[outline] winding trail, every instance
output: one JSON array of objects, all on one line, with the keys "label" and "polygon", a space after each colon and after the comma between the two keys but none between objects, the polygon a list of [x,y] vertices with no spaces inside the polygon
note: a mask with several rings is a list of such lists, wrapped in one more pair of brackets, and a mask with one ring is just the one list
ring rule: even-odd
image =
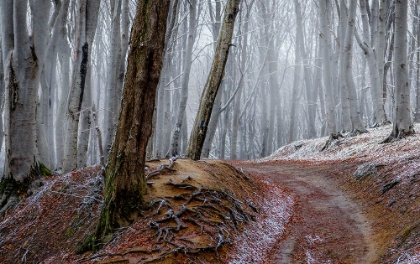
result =
[{"label": "winding trail", "polygon": [[[363,212],[363,207],[350,199],[351,195],[345,192],[331,174],[331,165],[307,166],[287,163],[281,164],[266,164],[244,163],[239,166],[245,171],[251,174],[257,174],[289,191],[295,199],[295,206],[292,218],[286,228],[286,232],[270,253],[270,263],[353,263],[377,263],[378,256],[376,252],[378,247],[372,238],[371,229],[369,221]],[[346,165],[333,165],[337,167]]]}]

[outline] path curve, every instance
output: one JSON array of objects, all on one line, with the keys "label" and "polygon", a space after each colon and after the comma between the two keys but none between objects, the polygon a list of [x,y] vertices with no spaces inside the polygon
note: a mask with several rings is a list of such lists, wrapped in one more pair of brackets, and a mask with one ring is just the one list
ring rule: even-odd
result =
[{"label": "path curve", "polygon": [[294,197],[296,206],[293,215],[284,235],[270,253],[270,262],[277,263],[377,263],[377,244],[372,240],[370,222],[364,214],[362,207],[352,200],[349,194],[342,189],[332,175],[328,174],[332,165],[308,166],[292,164],[266,164],[244,163],[238,166],[250,174],[257,174],[291,192]]}]

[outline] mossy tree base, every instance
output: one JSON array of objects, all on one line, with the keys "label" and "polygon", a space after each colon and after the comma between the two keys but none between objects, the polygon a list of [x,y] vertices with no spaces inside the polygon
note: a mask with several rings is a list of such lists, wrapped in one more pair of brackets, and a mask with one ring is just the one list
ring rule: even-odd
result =
[{"label": "mossy tree base", "polygon": [[110,153],[107,167],[105,171],[105,188],[104,193],[105,199],[96,233],[91,236],[82,248],[97,250],[102,247],[103,243],[110,239],[115,229],[129,225],[139,217],[143,200],[143,196],[146,192],[145,159],[147,143],[152,131],[152,120],[155,100],[162,64],[164,49],[164,40],[170,1],[160,0],[156,1],[143,1],[138,3],[136,14],[133,24],[131,34],[130,48],[123,92],[120,114],[114,143]]},{"label": "mossy tree base", "polygon": [[3,176],[0,181],[0,217],[3,217],[6,211],[11,207],[17,204],[20,198],[28,196],[28,190],[30,187],[31,183],[40,178],[51,175],[51,171],[43,163],[35,161],[31,167],[29,175],[25,177],[23,182],[18,181],[14,179],[13,175],[9,175]]}]

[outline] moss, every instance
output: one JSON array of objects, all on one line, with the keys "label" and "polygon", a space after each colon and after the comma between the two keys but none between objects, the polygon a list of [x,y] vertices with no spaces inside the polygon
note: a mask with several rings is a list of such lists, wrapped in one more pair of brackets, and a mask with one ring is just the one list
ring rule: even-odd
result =
[{"label": "moss", "polygon": [[419,228],[420,226],[420,221],[408,227],[401,232],[398,236],[399,244],[402,245],[404,244],[410,235],[414,230]]},{"label": "moss", "polygon": [[35,162],[33,166],[31,168],[31,174],[35,177],[47,176],[51,176],[52,174],[51,170],[41,162]]},{"label": "moss", "polygon": [[81,254],[90,251],[94,250],[96,239],[96,233],[93,233],[80,245],[76,248],[75,253],[77,254]]}]

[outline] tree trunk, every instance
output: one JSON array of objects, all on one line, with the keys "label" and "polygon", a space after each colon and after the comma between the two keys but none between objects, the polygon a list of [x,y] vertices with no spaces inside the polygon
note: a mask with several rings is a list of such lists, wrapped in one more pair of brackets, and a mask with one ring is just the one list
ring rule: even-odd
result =
[{"label": "tree trunk", "polygon": [[346,88],[343,92],[346,94],[348,102],[351,127],[350,129],[354,132],[367,132],[361,121],[357,98],[357,94],[353,78],[353,67],[352,63],[353,47],[353,40],[355,27],[356,9],[357,5],[357,1],[350,1],[348,16],[348,23],[344,40],[344,57],[343,57],[345,68],[345,84]]},{"label": "tree trunk", "polygon": [[[105,199],[96,233],[91,242],[98,240],[110,240],[113,231],[117,228],[131,224],[140,214],[140,210],[143,203],[143,196],[146,192],[146,182],[144,169],[146,149],[152,126],[152,121],[156,92],[162,67],[162,62],[164,50],[164,40],[170,1],[163,0],[159,1],[139,1],[137,11],[131,33],[131,46],[128,58],[128,63],[118,124],[114,143],[110,153],[105,174],[106,180],[104,193]],[[95,247],[92,243],[90,246]]]},{"label": "tree trunk", "polygon": [[[384,66],[377,62],[382,60],[377,57],[382,55],[380,54],[375,54],[375,46],[371,46],[378,44],[381,49],[386,40],[384,39],[378,42],[377,39],[377,22],[371,23],[370,46],[368,43],[370,42],[365,38],[363,42],[356,31],[355,34],[357,41],[359,45],[363,51],[367,61],[370,74],[371,84],[371,88],[372,100],[374,112],[374,126],[386,124],[388,123],[387,118],[385,112],[385,100],[383,96],[383,83],[381,78],[382,70],[379,68]],[[367,36],[368,24],[369,24],[368,19],[366,8],[366,0],[360,0],[360,5],[361,9],[363,26],[364,30],[364,36]],[[375,13],[379,13],[376,10],[376,6],[374,6]],[[378,19],[378,15],[375,15],[374,19]],[[376,34],[372,34],[372,30],[374,30]],[[385,21],[381,21],[381,23],[385,23]]]},{"label": "tree trunk", "polygon": [[211,70],[201,98],[199,108],[195,120],[186,153],[188,157],[194,160],[200,159],[203,145],[206,135],[208,126],[212,111],[214,102],[221,82],[224,74],[224,71],[232,39],[234,28],[234,24],[239,8],[240,0],[229,0],[226,6],[225,13],[221,30]]},{"label": "tree trunk", "polygon": [[390,142],[399,139],[414,132],[411,118],[410,103],[410,83],[408,77],[407,41],[407,18],[408,0],[395,1],[395,28],[394,51],[395,53],[394,58],[395,89],[395,100],[393,122],[393,129],[390,136],[384,142]]},{"label": "tree trunk", "polygon": [[121,11],[121,0],[116,0],[111,7],[111,34],[109,35],[110,39],[110,62],[108,68],[106,91],[105,104],[108,113],[105,116],[105,132],[103,145],[105,158],[107,160],[111,146],[111,145],[115,135],[119,106],[121,93],[117,90],[120,85],[118,83],[118,69],[122,56],[120,23]]},{"label": "tree trunk", "polygon": [[186,109],[188,97],[188,86],[190,78],[191,67],[192,63],[192,57],[193,49],[196,37],[198,20],[197,11],[197,0],[190,0],[189,7],[190,7],[189,20],[189,28],[187,38],[187,46],[186,46],[184,62],[183,73],[181,85],[181,99],[176,117],[176,121],[175,128],[172,135],[171,146],[170,145],[171,150],[169,152],[171,156],[175,156],[179,155],[179,148],[180,134],[182,130],[182,127],[188,125],[185,123],[183,123],[186,113]]},{"label": "tree trunk", "polygon": [[310,68],[304,60],[308,60],[309,65],[309,60],[307,57],[307,53],[305,47],[303,29],[303,22],[302,24],[303,19],[300,2],[297,0],[295,0],[295,9],[297,33],[296,44],[297,48],[299,48],[299,55],[302,62],[303,63],[304,73],[305,90],[307,103],[308,125],[308,138],[312,138],[316,136],[315,118],[316,116],[316,104],[317,100],[316,93],[313,92],[314,86],[311,79],[311,73]]},{"label": "tree trunk", "polygon": [[[1,215],[5,210],[20,195],[25,194],[29,184],[35,177],[39,176],[38,170],[39,166],[39,155],[37,143],[36,110],[38,101],[39,67],[40,63],[38,59],[37,48],[28,33],[27,15],[28,1],[0,1],[0,9],[3,65],[6,91],[5,96],[5,146],[6,152],[4,174],[2,181],[5,187],[0,199]],[[46,35],[47,29],[33,25],[32,30],[36,29],[41,35]],[[52,3],[44,2],[39,5],[49,5]],[[34,12],[33,16],[39,16],[40,12]],[[45,10],[49,10],[49,6],[44,6]]]},{"label": "tree trunk", "polygon": [[331,43],[329,27],[328,25],[329,9],[327,6],[327,0],[321,0],[319,9],[321,38],[322,45],[323,69],[323,77],[324,91],[326,106],[326,113],[328,133],[333,133],[337,132],[336,125],[335,111],[334,98],[331,75],[330,51],[332,50]]},{"label": "tree trunk", "polygon": [[[77,150],[77,167],[79,168],[84,167],[88,165],[88,153],[89,141],[91,133],[92,113],[92,90],[93,85],[91,76],[92,74],[92,52],[88,52],[86,79],[85,83],[84,92],[82,103],[82,110],[80,114],[79,130]],[[92,47],[93,42],[95,35],[98,22],[98,18],[100,5],[100,1],[88,1],[86,9],[87,10],[86,29],[86,43],[88,43],[88,47]]]},{"label": "tree trunk", "polygon": [[[420,122],[420,65],[419,67],[420,61],[420,49],[417,49],[416,53],[417,67],[416,71],[415,88],[415,98],[416,102],[415,107],[414,122]],[[419,1],[417,1],[416,6],[416,10],[415,14],[416,16],[415,20],[417,24],[417,30],[416,34],[417,46],[420,42],[420,19],[419,15],[420,15]]]},{"label": "tree trunk", "polygon": [[[0,105],[0,112],[3,113],[4,109],[4,98],[5,90],[4,75],[3,60],[2,37],[0,33],[0,100],[1,98]],[[3,118],[3,117],[4,116],[0,115],[0,153],[4,143]],[[1,29],[0,27],[0,31],[1,33]]]},{"label": "tree trunk", "polygon": [[66,172],[73,170],[77,168],[77,155],[78,131],[80,116],[84,94],[88,64],[89,52],[89,44],[86,40],[86,22],[87,14],[86,7],[87,5],[86,0],[78,0],[78,11],[79,9],[76,28],[76,35],[73,70],[71,76],[71,81],[70,88],[67,100],[67,123],[64,150],[63,170]]}]

